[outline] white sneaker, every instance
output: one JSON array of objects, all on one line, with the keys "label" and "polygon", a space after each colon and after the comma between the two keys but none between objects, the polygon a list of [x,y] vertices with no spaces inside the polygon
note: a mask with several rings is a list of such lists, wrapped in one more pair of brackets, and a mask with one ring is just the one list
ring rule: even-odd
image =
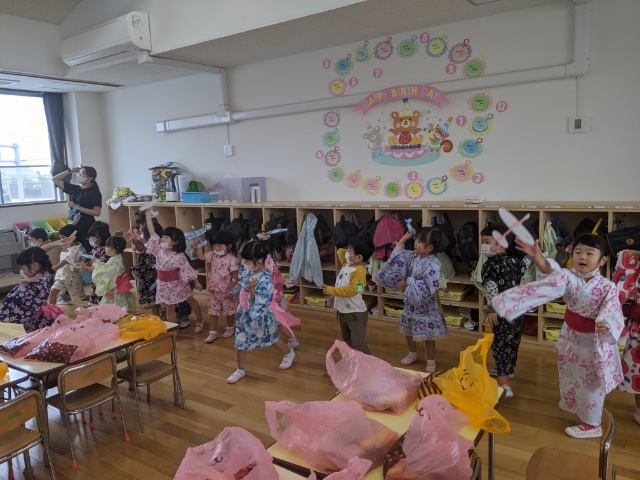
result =
[{"label": "white sneaker", "polygon": [[[496,377],[498,376],[497,371],[496,369],[488,369],[489,376]],[[510,374],[508,376],[509,379],[513,379],[515,377],[514,373]]]},{"label": "white sneaker", "polygon": [[300,343],[297,338],[294,337],[290,340],[289,340],[287,344],[290,349],[293,349],[298,347]]},{"label": "white sneaker", "polygon": [[229,338],[235,335],[235,327],[226,327],[225,331],[222,336],[222,338]]},{"label": "white sneaker", "polygon": [[295,352],[292,348],[289,353],[285,355],[284,356],[279,368],[284,370],[290,368],[292,364],[295,357]]},{"label": "white sneaker", "polygon": [[194,332],[195,333],[197,334],[202,332],[203,330],[203,320],[199,321],[196,321]]},{"label": "white sneaker", "polygon": [[584,425],[576,425],[578,426],[568,427],[565,429],[565,433],[569,436],[573,438],[581,439],[588,438],[598,438],[602,436],[602,430],[601,426],[594,428],[588,429],[588,430],[584,428]]},{"label": "white sneaker", "polygon": [[213,343],[217,338],[217,332],[215,331],[210,331],[208,335],[204,341],[206,343]]},{"label": "white sneaker", "polygon": [[236,383],[240,380],[245,377],[246,373],[245,370],[237,369],[231,376],[227,378],[227,383],[231,384],[235,384]]},{"label": "white sneaker", "polygon": [[401,361],[400,359],[400,364],[403,366],[407,366],[412,364],[416,361],[418,357],[416,352],[409,352]]},{"label": "white sneaker", "polygon": [[191,324],[189,320],[184,320],[179,323],[179,328],[181,329],[188,328]]},{"label": "white sneaker", "polygon": [[434,360],[427,360],[426,367],[426,372],[430,374],[431,374],[435,373],[437,368],[436,361]]},{"label": "white sneaker", "polygon": [[500,384],[498,385],[503,388],[505,392],[505,398],[512,398],[514,395],[512,388],[508,385]]}]

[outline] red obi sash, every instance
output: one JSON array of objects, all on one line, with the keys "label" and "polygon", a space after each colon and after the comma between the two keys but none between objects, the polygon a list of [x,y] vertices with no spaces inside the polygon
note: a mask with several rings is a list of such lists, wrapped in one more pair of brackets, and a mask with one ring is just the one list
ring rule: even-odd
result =
[{"label": "red obi sash", "polygon": [[564,316],[564,320],[568,327],[572,330],[582,333],[595,333],[595,320],[590,318],[584,317],[568,309],[567,309]]},{"label": "red obi sash", "polygon": [[178,269],[174,269],[170,270],[159,270],[157,273],[157,280],[164,282],[171,282],[179,280],[179,274],[180,270]]}]

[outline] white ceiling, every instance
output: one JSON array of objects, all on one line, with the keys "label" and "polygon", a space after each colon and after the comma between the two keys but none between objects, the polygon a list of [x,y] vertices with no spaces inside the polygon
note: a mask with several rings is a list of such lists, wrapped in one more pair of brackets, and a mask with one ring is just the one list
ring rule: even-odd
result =
[{"label": "white ceiling", "polygon": [[[362,41],[371,38],[383,37],[392,33],[412,31],[465,20],[569,0],[496,0],[484,5],[474,6],[467,0],[368,0],[361,3],[286,22],[164,52],[158,56],[170,59],[221,67],[231,67]],[[136,86],[180,77],[201,72],[172,67],[153,65],[139,65],[134,61],[74,74],[72,78],[84,81],[103,82],[127,86]],[[0,13],[11,15],[59,25],[81,0],[0,0]],[[114,86],[88,85],[82,87],[81,91],[106,91]],[[23,82],[20,88],[28,89],[28,82]],[[8,77],[0,71],[0,78]]]}]

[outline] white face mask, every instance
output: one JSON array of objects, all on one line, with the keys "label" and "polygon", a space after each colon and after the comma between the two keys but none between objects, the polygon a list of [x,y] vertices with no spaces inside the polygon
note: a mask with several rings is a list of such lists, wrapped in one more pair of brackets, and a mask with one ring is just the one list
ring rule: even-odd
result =
[{"label": "white face mask", "polygon": [[171,249],[173,245],[171,243],[161,242],[160,245],[162,249],[167,250]]},{"label": "white face mask", "polygon": [[79,175],[78,178],[78,183],[83,184],[85,184],[91,181],[91,178],[81,175]]},{"label": "white face mask", "polygon": [[97,242],[91,238],[89,239],[89,243],[92,247],[96,247],[97,246]]},{"label": "white face mask", "polygon": [[579,272],[574,268],[571,269],[572,273],[573,273],[577,276],[583,279],[589,279],[599,274],[600,272],[600,267],[597,267],[597,268],[590,272],[585,273]]},{"label": "white face mask", "polygon": [[219,256],[224,256],[226,254],[226,250],[214,250],[214,253]]},{"label": "white face mask", "polygon": [[243,263],[244,267],[248,270],[254,272],[258,267],[258,265],[254,263],[253,265],[249,265],[245,263]]},{"label": "white face mask", "polygon": [[495,252],[491,250],[491,245],[487,244],[482,244],[481,247],[481,253],[487,257],[491,257],[496,255],[499,252]]},{"label": "white face mask", "polygon": [[21,277],[24,278],[28,278],[30,277],[26,274],[25,274],[23,270],[21,268],[20,273]]},{"label": "white face mask", "polygon": [[350,264],[351,262],[350,255],[348,251],[346,251],[345,254],[345,260],[346,264]]}]

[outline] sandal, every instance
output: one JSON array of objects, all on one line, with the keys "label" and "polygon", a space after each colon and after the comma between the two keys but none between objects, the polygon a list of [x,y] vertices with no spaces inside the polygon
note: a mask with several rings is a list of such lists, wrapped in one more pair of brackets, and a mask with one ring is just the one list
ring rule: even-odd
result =
[{"label": "sandal", "polygon": [[407,366],[412,364],[416,362],[418,358],[417,353],[418,352],[409,352],[399,363],[403,366]]},{"label": "sandal", "polygon": [[195,328],[194,333],[201,333],[203,330],[203,323],[204,323],[202,319],[198,319],[200,320],[196,320]]}]

